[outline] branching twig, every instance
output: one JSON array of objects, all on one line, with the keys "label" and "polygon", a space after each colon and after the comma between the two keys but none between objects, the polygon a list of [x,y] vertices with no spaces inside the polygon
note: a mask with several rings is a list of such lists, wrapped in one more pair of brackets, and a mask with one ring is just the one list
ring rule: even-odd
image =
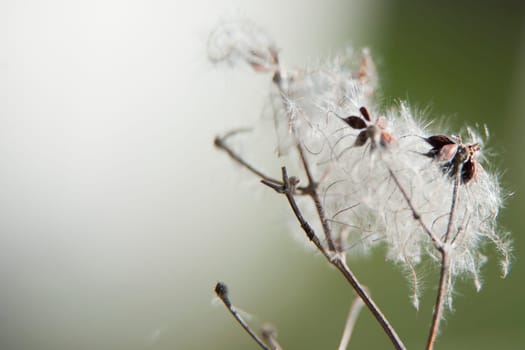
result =
[{"label": "branching twig", "polygon": [[[354,202],[366,204],[364,215],[370,215],[371,227],[377,222],[381,224],[388,247],[388,257],[399,261],[401,254],[414,279],[414,305],[418,307],[417,273],[414,265],[426,254],[441,258],[435,263],[440,264],[439,279],[426,350],[433,350],[446,307],[451,303],[453,277],[464,270],[475,274],[476,280],[480,262],[472,258],[480,246],[479,241],[488,238],[508,257],[508,243],[493,231],[501,197],[496,177],[492,175],[480,177],[479,195],[466,201],[464,219],[458,211],[461,186],[475,179],[483,170],[474,157],[480,149],[480,143],[463,144],[460,136],[450,137],[440,133],[423,138],[424,128],[415,121],[409,108],[403,103],[388,115],[394,120],[392,134],[387,129],[387,118],[383,116],[372,120],[369,110],[379,109],[372,98],[377,80],[368,51],[364,51],[358,73],[349,68],[339,59],[326,69],[287,71],[280,66],[279,53],[272,39],[255,25],[242,22],[219,29],[208,43],[209,59],[215,63],[222,61],[229,63],[244,62],[260,73],[271,73],[273,83],[278,91],[275,122],[287,121],[287,145],[291,145],[301,168],[300,179],[307,178],[299,187],[298,177],[288,177],[286,168],[282,166],[282,179],[270,177],[245,160],[227,144],[228,138],[244,130],[235,130],[215,139],[215,146],[228,154],[232,160],[260,179],[262,183],[285,196],[293,213],[307,237],[330,263],[342,274],[358,296],[351,308],[338,350],[346,350],[360,308],[365,304],[397,349],[406,349],[384,315],[347,265],[344,244],[348,235],[358,230],[364,237],[368,230],[359,228],[367,217],[359,218],[356,212],[349,214],[350,222],[335,218],[353,207],[344,202],[342,209],[331,215],[333,208],[341,208],[341,202],[351,197]],[[421,156],[395,158],[396,166],[382,158],[382,151],[397,143],[396,132],[420,138],[432,148],[423,154],[415,143],[404,150],[434,159],[440,167],[439,173],[453,182],[452,194],[449,211],[443,214],[442,201],[449,201],[450,181],[425,181],[412,183],[410,176],[425,176],[427,164]],[[273,330],[264,328],[262,342],[240,317],[228,298],[226,286],[219,282],[215,291],[232,314],[250,336],[264,349],[281,350]],[[361,172],[351,172],[341,165],[343,154],[349,158],[344,160],[358,171],[360,164],[359,153],[351,154],[350,149],[363,146],[384,161],[386,168],[381,167],[372,179],[365,179]],[[297,195],[309,196],[318,214],[312,219],[321,229],[316,233],[301,211],[296,200]],[[340,180],[340,170],[349,177],[349,186],[326,202],[328,189]],[[399,230],[397,212],[412,214],[403,230]],[[335,118],[332,126],[330,112],[352,129],[361,130],[357,136],[344,130]],[[461,256],[453,251],[458,239],[465,244],[467,251]],[[325,160],[325,145],[330,149],[330,160]],[[343,140],[355,136],[354,143],[342,144]],[[352,115],[353,107],[359,107],[359,116]],[[322,141],[320,148],[309,150],[309,144],[318,145]],[[348,112],[350,116],[340,117],[338,111]],[[413,169],[407,175],[397,169]],[[474,140],[479,138],[468,129],[469,134]],[[383,186],[386,177],[388,186]]]},{"label": "branching twig", "polygon": [[271,350],[255,333],[247,324],[242,318],[232,304],[229,298],[228,293],[228,289],[226,285],[222,282],[218,282],[215,287],[215,293],[221,300],[232,315],[241,326],[260,347],[265,350]]},{"label": "branching twig", "polygon": [[328,247],[331,252],[335,251],[335,245],[333,241],[331,230],[330,226],[327,219],[323,205],[322,205],[318,191],[318,185],[313,176],[303,149],[302,145],[298,143],[297,147],[300,155],[301,161],[309,182],[307,188],[310,189],[309,193],[314,203],[324,232]]},{"label": "branching twig", "polygon": [[227,145],[225,141],[230,137],[240,132],[246,131],[246,129],[239,129],[237,130],[233,130],[229,132],[222,137],[216,136],[214,140],[214,145],[218,148],[224,151],[236,162],[244,167],[258,177],[266,181],[276,183],[280,183],[280,181],[268,176],[262,172],[257,169],[246,161],[231,148]]},{"label": "branching twig", "polygon": [[[308,184],[305,193],[310,195],[313,201],[321,223],[327,244],[329,250],[333,252],[335,251],[335,246],[332,235],[330,226],[327,219],[317,188],[318,188],[318,184],[314,178],[307,159],[305,153],[303,146],[298,137],[296,146],[305,172],[308,179]],[[283,105],[287,111],[289,121],[294,120],[288,107],[288,102],[286,99],[287,94],[285,85],[282,78],[283,74],[280,67],[278,67],[272,80],[279,90]],[[294,123],[291,123],[293,136],[297,138],[298,134]]]},{"label": "branching twig", "polygon": [[456,211],[459,191],[460,177],[460,172],[457,173],[454,179],[453,193],[451,207],[449,214],[449,219],[446,232],[442,241],[426,226],[422,219],[420,214],[418,213],[406,191],[397,178],[392,169],[388,168],[389,172],[397,187],[402,194],[405,200],[412,212],[414,219],[418,221],[421,227],[427,234],[434,244],[434,246],[441,256],[441,262],[439,283],[428,340],[426,349],[429,350],[433,349],[439,330],[440,322],[442,318],[446,293],[448,292],[449,284],[449,257],[448,253],[450,244],[448,240],[450,236]]},{"label": "branching twig", "polygon": [[459,171],[455,174],[454,181],[451,205],[447,227],[444,237],[444,248],[439,251],[441,255],[441,265],[439,282],[431,326],[427,343],[427,350],[432,350],[434,346],[439,330],[439,328],[442,317],[445,301],[445,295],[448,293],[449,285],[450,263],[449,250],[451,244],[449,240],[453,226],[457,209],[457,205],[459,193],[459,189],[461,178],[461,172]]},{"label": "branching twig", "polygon": [[[282,186],[282,182],[265,174],[261,171],[256,168],[245,160],[226,143],[226,140],[230,137],[238,133],[243,132],[248,130],[246,129],[238,129],[227,132],[223,137],[217,136],[215,137],[214,142],[215,147],[227,153],[230,157],[230,158],[243,167],[259,178],[264,181]],[[306,187],[297,187],[298,194],[310,194],[310,189]]]},{"label": "branching twig", "polygon": [[301,227],[304,231],[309,239],[329,261],[332,261],[332,257],[326,250],[312,228],[302,215],[301,211],[298,207],[293,195],[294,187],[297,182],[296,178],[289,179],[287,173],[285,166],[282,170],[284,186],[278,186],[270,182],[263,180],[261,182],[266,185],[278,192],[285,195]]},{"label": "branching twig", "polygon": [[312,228],[304,218],[295,200],[293,192],[297,179],[293,177],[289,178],[285,167],[282,167],[282,181],[284,185],[280,187],[266,181],[262,181],[264,184],[285,195],[296,217],[307,236],[316,246],[322,253],[329,262],[339,270],[361,299],[379,323],[393,344],[396,349],[405,349],[404,344],[386,318],[347,265],[338,255],[333,256],[326,251]]}]

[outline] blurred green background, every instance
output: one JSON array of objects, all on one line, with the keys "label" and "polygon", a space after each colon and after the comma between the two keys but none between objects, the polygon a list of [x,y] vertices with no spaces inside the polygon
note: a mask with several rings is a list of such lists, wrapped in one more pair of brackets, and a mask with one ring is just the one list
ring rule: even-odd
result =
[{"label": "blurred green background", "polygon": [[[248,18],[266,28],[282,50],[283,62],[291,67],[315,62],[349,46],[370,46],[379,70],[384,105],[404,98],[433,118],[447,117],[451,131],[468,124],[488,124],[493,167],[502,173],[502,185],[513,194],[501,216],[501,225],[514,233],[516,261],[508,279],[500,280],[494,251],[483,270],[484,288],[477,294],[469,280],[458,282],[454,313],[447,315],[436,349],[522,349],[525,342],[524,267],[521,221],[524,212],[525,88],[525,4],[520,1],[398,1],[337,0],[315,1],[166,0],[20,1],[9,0],[0,2],[2,21],[0,53],[0,341],[0,350],[133,349],[253,349],[257,348],[214,298],[212,289],[218,279],[230,285],[232,301],[253,316],[250,321],[256,329],[264,320],[275,324],[284,349],[336,349],[353,294],[337,272],[309,248],[303,237],[290,234],[290,211],[284,200],[262,187],[211,146],[214,135],[233,128],[258,123],[270,83],[267,76],[253,74],[247,67],[217,68],[207,62],[205,47],[208,34],[221,20]],[[431,317],[436,273],[431,269],[425,272],[422,306],[416,312],[410,304],[408,286],[400,270],[384,261],[382,252],[349,261],[410,349],[423,349]],[[349,349],[388,349],[392,346],[368,312],[362,311]],[[260,157],[268,173],[279,173],[280,160],[271,162],[273,148]]]},{"label": "blurred green background", "polygon": [[[417,1],[395,1],[389,9],[386,30],[374,38],[372,46],[383,54],[384,90],[387,99],[399,97],[406,98],[417,106],[431,105],[430,114],[436,116],[447,116],[451,127],[457,129],[466,124],[486,124],[491,131],[490,146],[495,155],[491,160],[494,164],[493,168],[503,172],[502,185],[514,194],[507,202],[507,208],[502,211],[500,224],[514,233],[516,258],[510,278],[500,280],[493,255],[484,269],[484,288],[477,294],[468,281],[459,285],[456,300],[456,312],[448,316],[437,347],[445,349],[489,348],[518,349],[523,346],[525,323],[523,298],[525,265],[520,253],[522,249],[521,220],[525,209],[523,197],[524,171],[523,162],[525,158],[519,151],[525,149],[524,139],[521,134],[525,129],[524,112],[525,36],[525,3],[517,1],[488,1],[484,2],[464,1],[421,2]],[[425,301],[419,315],[415,317],[398,309],[393,314],[404,315],[400,332],[424,334],[424,309],[430,307],[434,291],[427,287]],[[410,347],[421,347],[421,341],[405,336]]]}]

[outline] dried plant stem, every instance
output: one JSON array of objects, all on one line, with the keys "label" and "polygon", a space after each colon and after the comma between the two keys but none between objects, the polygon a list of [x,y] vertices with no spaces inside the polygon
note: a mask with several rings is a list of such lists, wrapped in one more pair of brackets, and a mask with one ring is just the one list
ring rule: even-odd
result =
[{"label": "dried plant stem", "polygon": [[445,296],[447,292],[448,288],[449,274],[449,266],[448,255],[445,250],[441,250],[441,266],[439,284],[436,300],[434,308],[433,317],[426,349],[431,350],[434,348],[435,343],[439,330],[440,322],[442,318],[444,306]]},{"label": "dried plant stem", "polygon": [[[308,180],[307,186],[300,188],[295,187],[299,181],[295,178],[289,179],[285,166],[282,169],[282,182],[266,175],[255,168],[243,159],[225,144],[224,140],[220,138],[215,138],[215,146],[225,151],[234,160],[246,168],[251,172],[260,178],[262,183],[270,187],[279,193],[284,194],[289,202],[290,206],[306,235],[331,264],[335,266],[343,275],[382,327],[396,349],[406,349],[401,340],[386,318],[347,265],[343,258],[342,254],[332,254],[336,251],[331,231],[318,191],[318,184],[315,179],[311,170],[302,144],[298,140],[297,145],[297,150],[302,164]],[[310,225],[304,218],[294,198],[297,188],[303,194],[309,195],[314,203],[325,237],[328,251],[324,246]],[[273,81],[279,89],[284,107],[288,110],[287,105],[285,89],[281,77],[281,73],[278,69],[274,76]],[[294,136],[298,134],[292,129]],[[234,134],[229,132],[228,136]],[[290,120],[293,118],[289,115]]]},{"label": "dried plant stem", "polygon": [[224,283],[220,282],[216,284],[215,291],[216,295],[218,296],[235,319],[241,326],[260,347],[265,350],[271,350],[255,333],[248,325],[244,320],[239,314],[232,304],[229,298],[227,286]]},{"label": "dried plant stem", "polygon": [[427,227],[418,211],[415,208],[408,194],[402,185],[393,171],[389,166],[388,168],[389,173],[396,185],[396,186],[402,194],[410,209],[414,218],[414,219],[418,221],[421,227],[427,234],[432,241],[437,250],[442,250],[442,243],[428,227]]},{"label": "dried plant stem", "polygon": [[432,350],[434,346],[439,330],[439,328],[442,317],[445,301],[445,297],[449,289],[449,281],[450,267],[448,249],[450,245],[449,240],[453,226],[457,209],[457,205],[459,194],[459,189],[461,177],[461,173],[458,171],[455,175],[454,180],[452,197],[448,223],[447,225],[447,229],[444,236],[444,246],[440,249],[438,249],[441,255],[441,265],[439,282],[431,326],[427,343],[427,350]]},{"label": "dried plant stem", "polygon": [[352,303],[350,307],[349,312],[344,328],[342,337],[339,345],[338,350],[346,350],[348,346],[354,328],[359,314],[364,304],[361,298],[355,298]]},{"label": "dried plant stem", "polygon": [[214,140],[214,145],[218,148],[226,152],[233,160],[241,165],[255,175],[260,178],[270,182],[276,183],[280,183],[280,181],[271,177],[267,176],[267,175],[260,171],[250,164],[239,155],[231,148],[227,145],[225,141],[230,137],[240,132],[247,131],[244,129],[240,129],[238,130],[234,130],[229,132],[222,137],[217,136]]},{"label": "dried plant stem", "polygon": [[396,349],[407,349],[389,322],[386,317],[372,299],[347,265],[345,261],[338,257],[331,262],[343,275],[348,282],[349,282],[356,293],[362,300],[388,336]]},{"label": "dried plant stem", "polygon": [[455,175],[453,189],[450,212],[446,231],[443,240],[439,239],[424,223],[420,215],[415,208],[408,194],[399,181],[392,169],[388,168],[389,172],[397,187],[402,194],[412,212],[414,219],[418,221],[421,227],[428,235],[434,244],[436,250],[440,253],[441,257],[440,275],[437,293],[427,345],[426,350],[432,350],[434,346],[439,330],[440,323],[443,316],[443,311],[445,303],[445,297],[449,289],[449,283],[450,267],[448,249],[451,243],[449,241],[455,218],[459,193],[460,177],[460,171]]},{"label": "dried plant stem", "polygon": [[[479,277],[480,268],[484,261],[478,251],[488,239],[503,253],[504,274],[508,272],[510,248],[509,233],[496,231],[496,219],[503,199],[497,176],[486,172],[476,160],[476,155],[481,151],[482,141],[475,131],[467,127],[467,133],[472,142],[464,144],[460,135],[429,134],[426,127],[418,122],[417,114],[404,102],[387,109],[387,115],[373,118],[370,112],[383,109],[375,97],[378,79],[368,49],[362,50],[360,67],[357,71],[353,53],[340,56],[318,67],[288,70],[281,64],[277,47],[271,38],[256,25],[248,21],[223,24],[209,36],[208,53],[211,63],[246,63],[257,73],[271,74],[272,84],[271,104],[278,141],[277,152],[286,151],[298,169],[296,176],[289,177],[284,166],[281,176],[269,177],[259,166],[230,146],[229,138],[247,129],[235,130],[215,139],[215,146],[264,184],[285,197],[301,228],[325,259],[341,273],[357,296],[350,308],[340,341],[339,350],[347,349],[360,310],[365,304],[397,350],[406,348],[382,312],[347,264],[348,240],[371,250],[381,238],[385,244],[387,260],[401,264],[411,274],[413,282],[412,300],[415,308],[419,308],[418,264],[430,258],[439,271],[426,344],[426,350],[434,350],[444,316],[452,304],[454,279],[465,273],[473,274],[476,288],[481,288]],[[261,328],[262,342],[240,317],[228,299],[226,286],[218,283],[215,291],[238,322],[263,349],[281,350],[272,327]],[[316,213],[301,212],[313,205]],[[357,205],[363,205],[355,211],[349,211]],[[360,146],[363,152],[351,151]],[[308,197],[301,203],[299,195]]]},{"label": "dried plant stem", "polygon": [[335,245],[332,236],[330,227],[322,204],[320,198],[317,188],[317,183],[314,179],[304,152],[303,146],[298,143],[297,148],[306,174],[309,182],[307,188],[310,188],[309,194],[315,204],[316,210],[320,219],[327,244],[329,251],[335,251]]},{"label": "dried plant stem", "polygon": [[405,346],[387,319],[369,295],[342,258],[338,255],[329,254],[323,246],[312,228],[304,218],[294,198],[294,185],[298,179],[288,177],[286,168],[282,166],[282,181],[284,185],[280,187],[272,183],[263,180],[262,183],[285,195],[289,203],[291,208],[300,224],[307,236],[316,246],[322,253],[328,261],[339,270],[361,299],[381,326],[389,338],[396,349],[405,349]]},{"label": "dried plant stem", "polygon": [[279,186],[265,180],[261,180],[262,183],[269,187],[273,189],[277,192],[285,195],[293,212],[297,219],[301,227],[306,234],[308,239],[312,242],[325,257],[328,261],[332,262],[332,257],[326,250],[313,229],[309,224],[304,218],[297,204],[293,195],[294,190],[294,186],[288,177],[287,172],[285,167],[282,167],[283,182],[284,184],[283,186]]},{"label": "dried plant stem", "polygon": [[[328,253],[320,243],[312,228],[304,219],[295,201],[293,188],[291,187],[285,166],[282,169],[283,184],[284,182],[283,192],[286,196],[301,226],[311,241],[316,240],[314,243],[332,265],[334,265],[344,276],[361,299],[367,306],[393,343],[396,349],[404,349],[405,347],[398,335],[372,299],[365,290],[342,258],[343,255],[337,255],[333,257]],[[297,140],[297,150],[305,172],[308,179],[308,185],[305,187],[311,191],[305,193],[310,195],[314,203],[325,237],[329,252],[335,252],[336,250],[331,231],[318,191],[318,185],[312,173],[303,147],[299,140]],[[277,86],[281,94],[281,99],[286,109],[287,105],[285,89],[281,78],[282,74],[279,70],[274,77],[273,81]],[[295,128],[292,128],[293,134],[297,135]],[[293,120],[290,114],[288,119]]]},{"label": "dried plant stem", "polygon": [[453,189],[451,206],[447,228],[444,239],[444,241],[446,244],[449,240],[455,218],[457,204],[458,200],[459,192],[459,187],[461,178],[461,174],[458,170],[458,173],[455,175]]},{"label": "dried plant stem", "polygon": [[[243,167],[262,180],[275,184],[282,186],[282,182],[265,174],[246,161],[227,144],[226,141],[229,137],[241,132],[248,131],[245,129],[238,129],[230,131],[223,136],[222,137],[216,136],[214,140],[214,145],[219,149],[227,153],[230,158],[237,163]],[[311,190],[306,187],[302,186],[297,188],[298,192],[297,194],[303,195],[304,194],[310,194]]]},{"label": "dried plant stem", "polygon": [[[309,194],[313,201],[321,223],[327,244],[329,251],[335,251],[335,246],[328,221],[325,214],[324,208],[321,202],[317,187],[319,186],[315,179],[311,170],[302,144],[297,136],[297,131],[294,124],[292,124],[292,134],[297,138],[296,145],[299,156],[308,180],[308,184],[306,187],[306,194]],[[294,117],[290,111],[289,104],[285,96],[287,96],[286,88],[283,82],[283,73],[279,67],[276,71],[272,80],[277,87],[280,93],[282,103],[288,115],[288,119],[292,121]]]}]

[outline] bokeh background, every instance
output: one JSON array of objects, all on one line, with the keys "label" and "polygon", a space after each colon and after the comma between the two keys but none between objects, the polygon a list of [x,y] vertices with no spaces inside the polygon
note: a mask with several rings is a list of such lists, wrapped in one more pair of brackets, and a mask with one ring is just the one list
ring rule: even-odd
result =
[{"label": "bokeh background", "polygon": [[[263,189],[211,145],[214,135],[234,127],[253,124],[261,117],[269,84],[267,76],[255,75],[245,66],[235,70],[214,67],[206,61],[205,45],[208,33],[222,20],[248,18],[268,29],[282,50],[283,60],[290,66],[307,64],[351,45],[370,47],[378,64],[385,104],[404,98],[439,120],[446,116],[451,130],[474,122],[490,127],[493,168],[501,170],[503,187],[514,193],[501,216],[501,225],[514,233],[516,261],[509,277],[501,281],[493,256],[484,269],[485,287],[477,294],[469,281],[459,283],[454,312],[448,316],[437,344],[440,349],[522,349],[525,338],[524,272],[522,224],[524,210],[525,90],[525,4],[520,1],[285,1],[122,1],[1,1],[0,63],[0,348],[8,350],[39,349],[256,349],[213,296],[212,289],[217,280],[228,282],[235,304],[250,313],[255,327],[268,319],[279,329],[279,339],[286,349],[336,349],[352,295],[340,276],[289,231],[289,211],[283,199]],[[408,287],[399,270],[377,255],[350,261],[358,276],[367,285],[409,348],[423,348],[430,320],[436,274],[429,269],[420,312],[409,304]],[[350,349],[388,349],[391,345],[365,310],[359,318]],[[278,173],[280,162],[267,162],[268,171]]]}]

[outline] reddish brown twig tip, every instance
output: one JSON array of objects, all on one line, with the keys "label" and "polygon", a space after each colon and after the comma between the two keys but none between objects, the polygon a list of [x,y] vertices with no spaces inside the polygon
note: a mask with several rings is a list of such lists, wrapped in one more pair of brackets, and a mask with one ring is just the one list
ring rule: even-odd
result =
[{"label": "reddish brown twig tip", "polygon": [[227,285],[221,282],[218,282],[216,285],[214,290],[217,296],[224,302],[227,307],[231,307],[231,303],[228,294],[228,289]]}]

